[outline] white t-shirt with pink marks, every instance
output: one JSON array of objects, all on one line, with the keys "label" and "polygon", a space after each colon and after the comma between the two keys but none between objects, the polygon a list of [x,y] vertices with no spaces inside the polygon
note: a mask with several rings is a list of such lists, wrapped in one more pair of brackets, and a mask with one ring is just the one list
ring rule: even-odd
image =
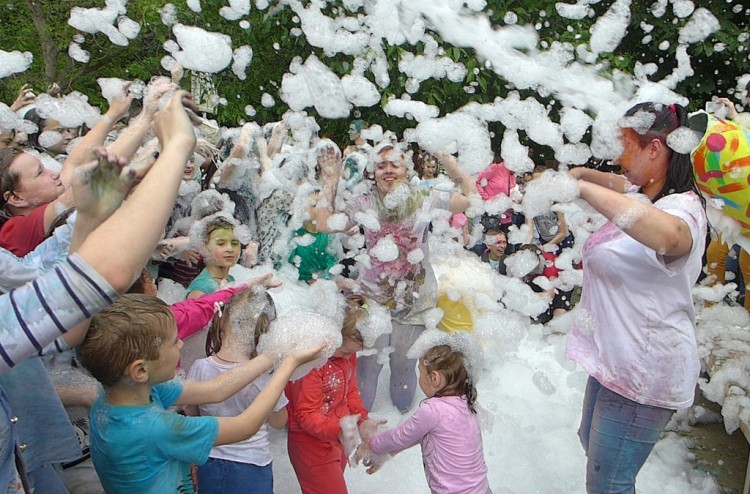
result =
[{"label": "white t-shirt with pink marks", "polygon": [[690,252],[677,258],[668,258],[638,242],[610,222],[589,237],[583,248],[583,288],[568,341],[566,355],[580,365],[605,387],[635,402],[670,409],[691,407],[700,368],[695,333],[695,319],[691,290],[701,272],[707,225],[706,215],[699,198],[691,192],[668,195],[657,201],[653,206],[685,221],[691,231],[692,245]]}]

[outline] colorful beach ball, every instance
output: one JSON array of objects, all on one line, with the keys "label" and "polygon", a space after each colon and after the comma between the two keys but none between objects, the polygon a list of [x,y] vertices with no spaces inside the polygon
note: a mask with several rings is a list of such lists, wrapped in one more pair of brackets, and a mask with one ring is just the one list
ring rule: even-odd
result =
[{"label": "colorful beach ball", "polygon": [[733,122],[724,120],[709,114],[707,129],[700,144],[691,154],[696,182],[699,189],[710,197],[722,200],[724,204],[723,212],[740,223],[742,236],[750,238],[750,130],[742,127]]}]

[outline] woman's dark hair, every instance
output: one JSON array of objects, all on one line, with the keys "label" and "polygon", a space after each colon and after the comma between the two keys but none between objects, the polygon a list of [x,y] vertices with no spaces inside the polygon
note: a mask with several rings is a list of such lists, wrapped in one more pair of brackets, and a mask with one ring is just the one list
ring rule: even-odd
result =
[{"label": "woman's dark hair", "polygon": [[657,103],[648,102],[636,104],[626,112],[625,117],[631,117],[639,113],[649,113],[654,115],[654,121],[645,133],[636,132],[642,148],[654,139],[660,140],[665,146],[670,154],[670,159],[667,171],[666,181],[662,189],[653,200],[654,202],[670,194],[691,191],[695,192],[698,196],[705,209],[705,200],[697,188],[694,177],[692,162],[689,154],[679,153],[667,145],[667,136],[672,132],[682,126],[688,127],[687,112],[682,106],[675,104],[668,105]]},{"label": "woman's dark hair", "polygon": [[35,107],[31,108],[24,114],[24,119],[33,122],[38,127],[36,132],[28,134],[28,142],[35,150],[42,152],[47,152],[39,143],[39,137],[47,123],[47,119],[40,117]]}]

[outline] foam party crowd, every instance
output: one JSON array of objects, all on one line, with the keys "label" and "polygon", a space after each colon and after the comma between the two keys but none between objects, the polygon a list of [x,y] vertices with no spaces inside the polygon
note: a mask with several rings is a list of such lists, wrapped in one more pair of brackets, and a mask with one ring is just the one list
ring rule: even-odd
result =
[{"label": "foam party crowd", "polygon": [[[280,2],[301,17],[301,35],[332,53],[361,51],[375,36],[423,40],[426,54],[398,67],[416,85],[433,76],[465,78],[466,67],[441,59],[428,27],[445,41],[472,48],[513,88],[533,88],[564,103],[554,119],[538,100],[514,90],[490,104],[468,106],[440,118],[441,108],[404,97],[383,102],[388,115],[409,116],[416,124],[401,134],[354,116],[352,107],[379,104],[382,96],[360,67],[341,80],[316,56],[294,61],[279,88],[288,109],[280,121],[255,121],[253,105],[275,105],[268,93],[248,104],[247,119],[229,126],[214,119],[191,89],[191,78],[230,69],[241,79],[253,56],[251,49],[216,48],[216,33],[176,23],[166,5],[160,14],[177,39],[166,43],[162,69],[147,82],[109,77],[97,80],[105,108],[92,106],[87,95],[50,85],[42,91],[23,84],[14,101],[0,102],[0,311],[0,484],[10,493],[427,493],[723,493],[715,478],[697,468],[684,431],[700,421],[722,421],[729,433],[750,422],[749,339],[750,227],[747,170],[750,165],[750,74],[739,74],[733,96],[715,98],[711,110],[688,113],[688,99],[674,92],[674,78],[688,77],[689,61],[664,80],[633,77],[624,92],[594,66],[598,54],[615,48],[628,26],[630,2],[618,1],[595,23],[584,64],[557,64],[522,26],[494,27],[480,14],[484,2],[380,1],[346,33],[332,28],[319,3]],[[113,43],[139,35],[124,0],[99,8],[72,8],[67,23],[85,33],[104,33]],[[697,7],[679,36],[687,44],[716,31],[711,12]],[[22,77],[32,60],[24,53],[0,50],[0,77]],[[220,11],[226,19],[242,19],[251,3],[238,0]],[[347,119],[347,135],[326,134],[325,119]],[[494,150],[487,122],[503,123],[502,145]],[[721,414],[694,405],[698,393],[721,405]],[[87,55],[78,40],[68,54],[82,64]],[[535,157],[535,145],[553,148],[555,160]],[[376,80],[387,76],[376,57],[369,68]],[[383,11],[400,8],[395,25]]]}]

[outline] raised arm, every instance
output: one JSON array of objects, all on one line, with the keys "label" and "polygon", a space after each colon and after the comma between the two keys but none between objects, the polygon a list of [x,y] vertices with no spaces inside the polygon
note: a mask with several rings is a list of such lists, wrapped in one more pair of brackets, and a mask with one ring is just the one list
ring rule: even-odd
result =
[{"label": "raised arm", "polygon": [[315,208],[315,215],[314,220],[317,231],[322,232],[332,232],[345,231],[352,227],[350,222],[341,230],[334,230],[328,226],[328,220],[335,212],[335,201],[342,168],[341,154],[336,146],[323,146],[318,150],[317,162],[324,180],[323,186],[319,196],[317,204]]},{"label": "raised arm", "polygon": [[[154,129],[162,144],[162,151],[149,172],[124,204],[105,222],[90,234],[78,249],[78,253],[120,293],[127,290],[141,270],[163,233],[164,226],[172,210],[185,164],[193,150],[196,140],[192,125],[183,105],[193,106],[189,94],[179,90],[172,98],[168,106],[159,112],[154,119]],[[82,218],[80,212],[76,227],[81,223]],[[101,220],[94,211],[94,221]]]},{"label": "raised arm", "polygon": [[576,167],[570,169],[569,173],[575,178],[580,181],[586,181],[609,189],[619,193],[627,192],[628,188],[631,184],[625,177],[613,173],[605,172],[584,167]]},{"label": "raised arm", "polygon": [[435,154],[439,161],[444,167],[448,175],[460,189],[462,193],[454,193],[451,198],[449,208],[451,214],[464,213],[469,206],[471,196],[479,196],[475,180],[468,174],[461,170],[455,157],[445,152],[439,152]]},{"label": "raised arm", "polygon": [[242,389],[272,367],[274,363],[273,358],[266,354],[260,354],[244,364],[222,373],[209,381],[186,381],[181,396],[176,404],[183,405],[195,405],[217,403],[224,401]]},{"label": "raised arm", "polygon": [[[114,98],[108,110],[94,126],[80,141],[72,150],[66,159],[60,173],[60,177],[63,183],[69,188],[72,177],[72,173],[80,166],[91,161],[92,155],[96,148],[102,146],[106,137],[113,127],[128,111],[131,105],[133,97],[132,95]],[[120,156],[127,159],[130,156]]]},{"label": "raised arm", "polygon": [[684,220],[661,210],[653,206],[607,188],[585,180],[579,180],[580,197],[589,203],[593,208],[612,221],[626,233],[637,241],[663,255],[668,256],[681,256],[688,253],[692,247],[692,235],[690,229]]}]

